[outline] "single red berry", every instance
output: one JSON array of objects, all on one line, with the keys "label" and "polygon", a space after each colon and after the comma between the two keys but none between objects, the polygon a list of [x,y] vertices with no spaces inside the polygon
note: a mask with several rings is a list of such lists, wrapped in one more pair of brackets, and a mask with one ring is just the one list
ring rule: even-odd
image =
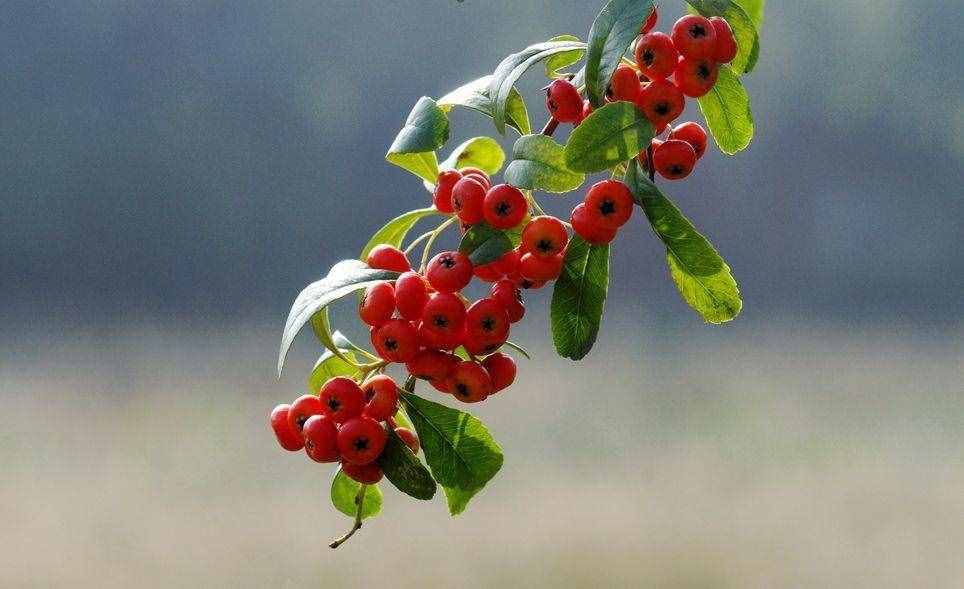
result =
[{"label": "single red berry", "polygon": [[636,104],[638,109],[642,111],[646,117],[657,129],[678,118],[683,111],[685,104],[685,99],[682,92],[672,83],[664,79],[659,79],[651,82],[642,89]]},{"label": "single red berry", "polygon": [[501,303],[492,298],[486,297],[475,302],[466,310],[465,325],[465,339],[467,348],[470,341],[475,342],[484,348],[495,343],[502,344],[508,336],[510,324],[507,312]]},{"label": "single red berry", "polygon": [[370,378],[363,384],[362,389],[366,403],[363,414],[378,421],[384,421],[394,416],[398,408],[398,401],[399,397],[398,388],[394,380],[386,375],[377,375]]},{"label": "single red berry", "polygon": [[447,170],[440,173],[437,179],[435,189],[433,193],[433,203],[436,209],[443,213],[450,213],[454,212],[452,201],[452,191],[455,184],[462,178],[462,174],[456,170]]},{"label": "single red berry", "polygon": [[473,265],[467,256],[457,251],[447,251],[438,254],[432,258],[428,265],[426,274],[429,284],[439,292],[456,292],[462,290],[470,283],[473,273]]},{"label": "single red berry", "polygon": [[694,149],[689,143],[679,140],[668,140],[654,150],[653,161],[655,171],[668,180],[676,180],[684,178],[690,174],[695,166],[697,158]]},{"label": "single red berry", "polygon": [[461,340],[465,321],[465,305],[460,297],[452,293],[436,293],[427,303],[423,311],[422,320],[418,333],[420,342],[427,347],[433,347],[437,349],[454,349]]},{"label": "single red berry", "polygon": [[490,296],[502,304],[506,311],[510,323],[515,323],[521,320],[525,313],[525,308],[521,292],[515,285],[513,281],[506,279],[502,279],[495,283],[490,290]]},{"label": "single red berry", "polygon": [[656,7],[655,3],[652,9],[644,23],[640,31],[640,35],[644,35],[650,32],[655,26],[657,24],[658,14],[657,5]]},{"label": "single red berry", "polygon": [[331,418],[334,423],[341,424],[346,421],[362,414],[365,404],[364,393],[356,382],[347,377],[339,376],[328,380],[322,387],[319,396],[322,407],[321,413]]},{"label": "single red berry", "polygon": [[490,376],[493,388],[493,394],[510,386],[514,381],[517,371],[517,367],[515,362],[509,355],[497,352],[487,356],[483,362],[483,366]]},{"label": "single red berry", "polygon": [[651,80],[667,78],[674,71],[679,55],[670,37],[663,32],[651,32],[641,37],[637,43],[635,51],[636,62],[642,74]]},{"label": "single red berry", "polygon": [[290,451],[297,451],[303,448],[304,441],[299,430],[292,426],[288,418],[289,413],[291,406],[287,404],[279,404],[271,411],[269,422],[276,436],[279,445],[284,449]]},{"label": "single red berry", "polygon": [[426,380],[433,383],[438,382],[444,383],[447,378],[452,367],[452,360],[458,360],[454,355],[434,349],[424,349],[417,353],[412,360],[407,363],[406,368],[411,375],[419,379]]},{"label": "single red berry", "polygon": [[390,320],[395,310],[395,290],[389,282],[381,282],[367,288],[362,297],[359,304],[359,315],[363,322],[371,326],[379,326]]},{"label": "single red berry", "polygon": [[553,119],[561,123],[577,123],[582,119],[583,101],[576,87],[570,81],[558,79],[552,82],[547,88],[546,107]]},{"label": "single red berry", "polygon": [[367,263],[371,268],[402,272],[411,270],[410,264],[404,252],[395,247],[385,244],[381,244],[374,247],[367,256]]},{"label": "single red berry", "polygon": [[515,227],[521,223],[528,211],[528,204],[522,191],[515,187],[505,184],[500,184],[491,187],[486,193],[483,204],[483,212],[484,220],[492,227],[498,229],[507,229]]},{"label": "single red berry", "polygon": [[641,88],[640,82],[637,74],[635,70],[627,65],[621,64],[617,68],[612,77],[609,85],[607,89],[606,98],[610,101],[622,101],[635,102]]},{"label": "single red berry", "polygon": [[346,461],[342,463],[341,469],[344,474],[353,480],[364,485],[372,485],[378,483],[383,477],[383,471],[379,465],[372,463],[361,465],[357,465]]},{"label": "single red berry", "polygon": [[554,256],[548,257],[537,256],[533,254],[526,253],[522,257],[520,263],[520,274],[525,278],[535,282],[542,282],[556,279],[561,272],[564,262],[564,254],[561,253]]},{"label": "single red berry", "polygon": [[300,434],[306,420],[313,415],[324,414],[324,407],[318,396],[307,394],[300,397],[293,402],[288,412],[288,419],[290,427]]},{"label": "single red berry", "polygon": [[723,17],[711,17],[709,20],[713,25],[716,35],[716,41],[714,50],[711,56],[716,63],[729,63],[734,59],[737,53],[738,49],[734,34],[728,22]]},{"label": "single red berry", "polygon": [[325,463],[338,461],[340,457],[337,445],[337,439],[338,431],[333,420],[323,415],[313,415],[305,422],[303,430],[304,438],[304,445],[307,455],[316,462]]},{"label": "single red berry", "polygon": [[589,100],[585,100],[583,103],[581,115],[579,119],[574,123],[577,125],[587,118],[592,114],[594,110]]},{"label": "single red berry", "polygon": [[599,215],[595,215],[591,214],[585,203],[581,203],[573,209],[571,217],[571,224],[575,232],[583,239],[590,244],[599,245],[610,243],[616,237],[617,229],[610,229],[599,225]]},{"label": "single red berry", "polygon": [[402,319],[393,319],[379,327],[371,329],[371,340],[374,347],[379,356],[391,362],[399,362],[403,363],[410,359],[418,351],[418,342],[416,328],[409,321]]},{"label": "single red berry", "polygon": [[533,217],[523,230],[521,238],[520,251],[543,257],[553,257],[564,251],[568,241],[568,233],[565,226],[558,218],[547,215]]},{"label": "single red berry", "polygon": [[475,265],[473,269],[473,275],[480,280],[487,282],[494,282],[500,279],[503,275],[499,269],[496,261],[480,265]]},{"label": "single red berry", "polygon": [[360,465],[369,464],[378,458],[385,446],[387,439],[387,433],[381,423],[369,417],[361,416],[344,423],[339,430],[337,438],[337,446],[344,462]]},{"label": "single red berry", "polygon": [[501,276],[507,276],[517,271],[521,254],[516,248],[507,252],[501,257],[493,263],[496,267]]},{"label": "single red berry", "polygon": [[[638,162],[644,169],[649,170],[648,156],[648,152],[645,148],[644,150],[640,151],[637,157]],[[653,151],[660,145],[664,142],[659,139],[654,138],[651,142],[651,146]]]},{"label": "single red berry", "polygon": [[429,297],[426,281],[421,275],[413,271],[401,274],[396,281],[394,291],[394,302],[401,316],[410,321],[418,320]]},{"label": "single red berry", "polygon": [[492,391],[492,383],[489,374],[478,362],[468,361],[462,361],[455,368],[450,376],[450,386],[452,394],[461,401],[471,403],[483,401]]},{"label": "single red berry", "polygon": [[394,431],[399,437],[409,448],[414,454],[418,454],[420,447],[420,441],[416,434],[409,429],[404,427],[396,427]]},{"label": "single red berry", "polygon": [[683,56],[695,59],[712,57],[715,51],[716,41],[716,31],[713,25],[707,18],[697,15],[686,15],[677,20],[672,29],[672,40],[677,50]]},{"label": "single red berry", "polygon": [[710,59],[702,59],[683,58],[678,63],[673,75],[674,83],[684,95],[691,97],[700,97],[708,93],[716,82],[718,75],[718,65]]},{"label": "single red berry", "polygon": [[462,329],[449,331],[441,331],[434,329],[428,324],[424,322],[420,322],[417,328],[418,341],[420,346],[435,350],[446,350],[450,351],[455,349],[462,344],[464,334]]},{"label": "single red berry", "polygon": [[626,223],[631,217],[634,206],[634,200],[630,191],[623,182],[616,180],[604,180],[595,184],[590,188],[584,201],[589,212],[593,215],[599,215],[598,224],[609,229],[617,229]]},{"label": "single red berry", "polygon": [[464,177],[472,177],[479,181],[487,191],[491,185],[490,178],[486,172],[476,167],[464,167],[460,171]]},{"label": "single red berry", "polygon": [[470,226],[480,223],[484,218],[483,208],[485,196],[487,189],[475,176],[465,176],[453,187],[452,198],[453,208],[462,223]]},{"label": "single red berry", "polygon": [[682,140],[688,143],[693,147],[697,159],[700,159],[705,152],[707,144],[707,134],[701,125],[695,122],[685,122],[675,127],[669,134],[668,139]]}]

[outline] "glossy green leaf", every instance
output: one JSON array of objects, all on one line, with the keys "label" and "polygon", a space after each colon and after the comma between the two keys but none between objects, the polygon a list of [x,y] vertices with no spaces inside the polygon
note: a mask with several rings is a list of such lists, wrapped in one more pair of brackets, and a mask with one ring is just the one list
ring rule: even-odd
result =
[{"label": "glossy green leaf", "polygon": [[402,392],[401,401],[420,439],[424,455],[434,478],[445,492],[450,513],[456,515],[463,512],[469,502],[499,471],[503,463],[503,452],[482,422],[467,413],[427,400],[408,392]]},{"label": "glossy green leaf", "polygon": [[512,241],[506,231],[494,229],[483,222],[472,227],[463,235],[459,247],[459,251],[468,256],[474,265],[481,265],[495,261],[514,247]]},{"label": "glossy green leaf", "polygon": [[408,171],[424,180],[434,182],[438,176],[439,168],[436,155],[434,151],[418,153],[387,153],[386,160],[395,165]]},{"label": "glossy green leaf", "polygon": [[440,165],[440,169],[459,169],[467,167],[475,167],[481,169],[491,176],[497,174],[502,167],[506,156],[499,143],[490,137],[481,136],[469,139],[457,147]]},{"label": "glossy green leaf", "polygon": [[435,494],[437,485],[427,468],[423,465],[419,459],[398,436],[394,431],[390,430],[385,448],[378,459],[378,464],[382,469],[386,478],[397,488],[404,493],[417,499],[426,500],[431,499]]},{"label": "glossy green leaf", "polygon": [[407,234],[418,221],[429,216],[442,214],[433,208],[424,208],[406,212],[388,222],[373,235],[363,249],[360,255],[360,260],[365,261],[371,250],[377,245],[386,244],[400,248]]},{"label": "glossy green leaf", "polygon": [[749,14],[736,0],[687,0],[692,11],[707,17],[719,16],[726,19],[732,30],[738,46],[737,56],[728,64],[734,72],[743,73],[752,71],[759,51],[759,43],[757,27]]},{"label": "glossy green leaf", "polygon": [[512,152],[513,159],[505,170],[504,178],[507,183],[523,189],[538,190],[556,193],[568,192],[577,189],[585,180],[585,174],[571,171],[566,164],[564,148],[547,135],[524,135],[515,142]]},{"label": "glossy green leaf", "polygon": [[553,342],[559,355],[574,360],[579,360],[586,356],[596,341],[608,290],[610,245],[591,245],[577,235],[570,240],[567,250],[564,268],[554,287],[550,309],[550,319]]},{"label": "glossy green leaf", "polygon": [[[350,376],[358,370],[352,362],[357,360],[354,350],[358,348],[339,332],[335,331],[332,338],[332,344],[338,351],[340,355],[338,355],[330,349],[326,349],[316,362],[308,378],[308,390],[317,394],[323,384],[335,376]],[[315,313],[318,316],[327,312]]]},{"label": "glossy green leaf", "polygon": [[738,76],[728,66],[721,66],[716,84],[707,94],[699,98],[698,102],[710,132],[722,152],[728,155],[732,155],[748,147],[754,134],[754,126],[749,97]]},{"label": "glossy green leaf", "polygon": [[528,360],[531,360],[531,356],[527,349],[520,345],[509,340],[510,341],[506,341],[504,345],[514,350],[524,357]]},{"label": "glossy green leaf", "polygon": [[765,0],[732,0],[737,4],[742,7],[747,14],[758,31],[761,29],[763,22],[764,16]]},{"label": "glossy green leaf", "polygon": [[641,27],[652,10],[653,4],[651,0],[610,0],[599,13],[593,23],[589,35],[585,71],[585,80],[587,96],[594,107],[598,107],[604,104],[604,96],[610,80],[627,49],[639,34]]},{"label": "glossy green leaf", "polygon": [[[438,105],[447,113],[453,106],[462,106],[476,111],[493,118],[492,102],[489,97],[488,90],[493,76],[488,75],[468,83],[447,94],[438,100]],[[512,87],[505,104],[505,116],[506,124],[515,129],[521,134],[527,134],[531,132],[531,128],[525,103],[521,95],[516,89]]]},{"label": "glossy green leaf", "polygon": [[[355,518],[357,510],[356,498],[362,485],[344,474],[339,467],[333,479],[330,491],[331,503],[336,509],[348,517]],[[363,520],[374,517],[380,513],[382,507],[383,497],[379,485],[366,485],[362,501],[362,509],[361,516]]]},{"label": "glossy green leaf", "polygon": [[387,160],[427,180],[434,182],[438,174],[437,160],[434,151],[441,147],[449,138],[449,123],[445,111],[437,105],[435,101],[428,97],[422,97],[411,111],[404,126],[397,135],[386,155]]},{"label": "glossy green leaf", "polygon": [[578,172],[597,172],[609,169],[634,157],[649,144],[653,136],[653,126],[632,103],[620,101],[608,104],[596,110],[577,127],[572,132],[565,148],[565,163],[569,169]]},{"label": "glossy green leaf", "polygon": [[[559,77],[564,69],[576,63],[581,60],[585,53],[585,49],[576,49],[574,50],[555,54],[546,59],[544,64],[545,68],[546,78],[553,79]],[[550,42],[565,41],[581,41],[578,37],[571,35],[560,35],[549,39]]]}]

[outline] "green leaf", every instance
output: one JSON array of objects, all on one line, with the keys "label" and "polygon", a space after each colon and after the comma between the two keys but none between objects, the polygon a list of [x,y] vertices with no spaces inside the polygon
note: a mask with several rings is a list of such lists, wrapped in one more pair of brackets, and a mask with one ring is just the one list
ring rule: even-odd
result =
[{"label": "green leaf", "polygon": [[754,125],[750,105],[750,99],[740,80],[729,66],[720,66],[716,85],[705,95],[697,99],[709,129],[721,151],[725,154],[732,155],[748,147],[754,134]]},{"label": "green leaf", "polygon": [[524,347],[509,340],[510,341],[506,341],[504,345],[514,350],[524,357],[528,360],[531,360],[531,357],[528,351]]},{"label": "green leaf", "polygon": [[[438,100],[438,105],[447,113],[453,106],[462,106],[476,111],[493,118],[492,102],[487,92],[493,76],[488,75],[468,83],[447,94]],[[525,103],[520,93],[513,87],[510,91],[505,106],[506,124],[514,128],[521,134],[527,134],[531,132],[530,124]]]},{"label": "green leaf", "polygon": [[296,298],[289,313],[282,336],[277,368],[280,379],[286,357],[294,338],[316,313],[323,310],[332,302],[351,293],[385,280],[393,280],[399,276],[399,272],[371,269],[364,263],[357,260],[344,260],[335,265],[326,277],[307,286]]},{"label": "green leaf", "polygon": [[435,479],[445,492],[450,513],[456,515],[463,512],[469,502],[499,471],[503,463],[503,452],[482,422],[467,413],[427,400],[403,390],[401,400],[418,434],[427,463]]},{"label": "green leaf", "polygon": [[[759,51],[759,43],[757,27],[749,14],[736,0],[686,0],[692,9],[690,10],[707,17],[719,16],[726,19],[732,30],[738,46],[737,56],[728,65],[736,72],[747,73],[753,70]],[[762,7],[760,19],[762,19]]]},{"label": "green leaf", "polygon": [[397,488],[404,493],[417,499],[426,500],[431,499],[435,494],[437,485],[429,472],[418,458],[393,430],[389,430],[388,439],[384,450],[378,459],[378,464],[382,469],[386,478]]},{"label": "green leaf", "polygon": [[513,159],[505,170],[504,177],[507,183],[523,189],[536,190],[557,193],[569,192],[579,187],[585,180],[584,174],[571,171],[566,164],[564,148],[547,135],[523,135],[515,143],[512,151]]},{"label": "green leaf", "polygon": [[505,154],[498,142],[490,137],[481,136],[472,138],[459,145],[439,167],[443,169],[459,169],[467,167],[478,167],[490,175],[496,175],[501,168],[505,160]]},{"label": "green leaf", "polygon": [[364,262],[371,250],[378,245],[387,244],[399,248],[408,233],[419,220],[429,216],[441,214],[434,208],[423,208],[414,210],[404,213],[388,222],[372,236],[361,252],[360,259]]},{"label": "green leaf", "polygon": [[763,24],[765,0],[732,0],[737,4],[747,13],[756,29],[759,31]]},{"label": "green leaf", "polygon": [[468,256],[474,265],[486,264],[496,260],[513,248],[513,243],[506,231],[494,229],[483,222],[472,227],[463,235],[459,247],[459,251]]},{"label": "green leaf", "polygon": [[[328,349],[320,356],[308,378],[308,390],[317,394],[322,385],[330,379],[339,376],[349,376],[358,370],[352,362],[357,361],[353,350],[358,349],[339,332],[335,331],[332,338],[332,344],[338,351],[340,355]],[[326,313],[327,309],[320,313],[316,313],[315,317]]]},{"label": "green leaf", "polygon": [[438,174],[437,160],[434,151],[441,147],[449,138],[449,123],[445,111],[437,105],[435,101],[428,97],[422,97],[411,111],[404,126],[397,135],[386,155],[386,160],[427,180],[434,182]]},{"label": "green leaf", "polygon": [[533,65],[556,54],[579,49],[584,49],[586,44],[576,41],[550,41],[529,46],[520,52],[509,55],[498,65],[490,81],[487,93],[491,102],[491,111],[496,128],[499,132],[504,134],[507,114],[507,101],[516,81]]},{"label": "green leaf", "polygon": [[593,23],[589,34],[585,73],[585,80],[587,96],[594,107],[598,107],[604,104],[604,96],[610,80],[627,49],[639,34],[641,27],[652,10],[654,3],[650,0],[610,0],[599,13]]},{"label": "green leaf", "polygon": [[[545,60],[545,71],[547,79],[553,79],[560,76],[562,70],[580,61],[585,53],[585,49],[578,49],[555,54]],[[549,39],[550,42],[565,41],[581,41],[577,36],[568,35],[560,35]]]},{"label": "green leaf", "polygon": [[620,101],[608,104],[596,110],[577,127],[572,131],[565,149],[565,163],[570,170],[578,172],[599,172],[613,167],[634,157],[649,144],[653,137],[653,126],[632,103]]},{"label": "green leaf", "polygon": [[435,182],[439,173],[439,168],[436,155],[434,151],[418,153],[387,153],[386,160],[395,165],[402,168],[427,181]]},{"label": "green leaf", "polygon": [[722,323],[736,318],[742,307],[742,302],[737,284],[728,266],[706,238],[698,232],[692,224],[668,198],[652,186],[638,162],[632,161],[627,172],[626,183],[643,209],[656,234],[666,246],[667,260],[671,275],[684,300],[709,323]]},{"label": "green leaf", "polygon": [[554,287],[550,310],[551,330],[555,347],[559,355],[574,360],[579,360],[587,355],[596,340],[608,290],[610,245],[591,245],[576,235],[570,241],[567,249],[564,268]]},{"label": "green leaf", "polygon": [[[352,518],[356,517],[357,507],[355,500],[362,485],[349,477],[339,468],[333,479],[330,492],[331,503],[339,511],[345,515]],[[381,490],[377,485],[366,485],[365,493],[362,500],[362,519],[367,519],[377,515],[381,512],[383,498]]]}]

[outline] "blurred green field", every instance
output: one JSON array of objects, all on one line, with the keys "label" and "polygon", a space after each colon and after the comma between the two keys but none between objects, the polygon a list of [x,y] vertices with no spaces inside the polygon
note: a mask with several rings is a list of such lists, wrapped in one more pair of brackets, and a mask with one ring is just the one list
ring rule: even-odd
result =
[{"label": "blurred green field", "polygon": [[460,518],[448,518],[441,498],[424,505],[386,488],[385,511],[342,548],[331,552],[325,544],[351,524],[326,503],[330,470],[278,450],[264,421],[272,404],[295,395],[308,362],[305,342],[281,385],[272,376],[277,330],[97,333],[5,343],[0,378],[5,407],[0,416],[0,587],[767,587],[960,587],[964,576],[964,378],[960,333],[937,335],[900,330],[864,333],[722,330],[696,326],[692,334],[648,336],[620,327],[581,365],[569,364],[540,349],[513,389],[475,410],[490,426],[506,452],[505,468]]}]

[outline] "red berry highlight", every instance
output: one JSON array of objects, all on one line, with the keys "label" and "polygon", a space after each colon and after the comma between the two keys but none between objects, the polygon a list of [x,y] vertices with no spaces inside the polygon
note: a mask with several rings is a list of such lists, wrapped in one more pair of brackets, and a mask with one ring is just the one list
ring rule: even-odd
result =
[{"label": "red berry highlight", "polygon": [[402,272],[412,270],[406,255],[402,251],[395,247],[385,244],[381,244],[376,246],[371,250],[366,259],[367,263],[371,268]]},{"label": "red berry highlight", "polygon": [[500,184],[490,188],[486,194],[483,203],[483,214],[485,222],[495,229],[507,229],[515,227],[521,223],[528,211],[528,204],[522,191],[515,187],[505,184]]},{"label": "red berry highlight", "polygon": [[390,320],[395,310],[395,290],[389,282],[382,282],[371,286],[366,289],[359,304],[359,315],[363,322],[371,326],[380,326]]},{"label": "red berry highlight", "polygon": [[517,367],[515,361],[509,356],[500,352],[496,352],[488,356],[483,362],[483,366],[490,376],[494,393],[508,388],[514,381],[517,371]]},{"label": "red berry highlight", "polygon": [[387,439],[387,433],[379,422],[369,417],[361,416],[345,422],[338,431],[337,446],[344,462],[359,465],[369,464],[378,458],[385,446]]},{"label": "red berry highlight", "polygon": [[450,293],[460,291],[470,283],[473,273],[473,265],[467,256],[457,251],[447,251],[438,254],[432,258],[427,267],[426,276],[431,286],[441,293]]},{"label": "red berry highlight", "polygon": [[307,455],[316,462],[325,463],[338,461],[340,457],[337,445],[337,437],[338,433],[335,423],[329,418],[323,415],[313,415],[305,422],[303,430],[304,438],[304,445]]},{"label": "red berry highlight", "polygon": [[290,427],[301,434],[303,426],[307,419],[313,415],[324,414],[324,407],[318,396],[308,394],[300,397],[293,402],[288,412],[288,419]]},{"label": "red berry highlight", "polygon": [[396,281],[394,292],[394,303],[401,316],[410,321],[415,321],[420,318],[424,307],[429,298],[427,283],[421,275],[413,271],[402,274]]},{"label": "red berry highlight", "polygon": [[718,66],[714,61],[704,58],[683,58],[678,63],[674,72],[673,77],[675,84],[684,95],[691,97],[701,97],[708,93],[715,84],[718,76]]},{"label": "red berry highlight", "polygon": [[479,363],[471,361],[462,361],[455,368],[450,377],[450,386],[452,395],[465,403],[473,403],[485,400],[492,391],[492,383],[489,374]]},{"label": "red berry highlight", "polygon": [[626,223],[631,217],[634,206],[634,201],[631,193],[625,184],[617,180],[605,180],[595,184],[590,188],[584,201],[587,209],[591,215],[598,216],[597,224],[608,229],[617,229]]},{"label": "red berry highlight", "polygon": [[380,357],[391,362],[407,362],[418,351],[418,341],[416,329],[409,321],[402,319],[393,319],[380,327],[372,329],[371,337],[373,346]]},{"label": "red berry highlight", "polygon": [[641,73],[651,80],[664,79],[673,73],[679,56],[671,38],[663,32],[652,32],[642,36],[637,43],[635,51],[635,58]]},{"label": "red berry highlight", "polygon": [[453,210],[464,225],[474,225],[480,223],[484,218],[483,206],[487,188],[476,176],[465,176],[453,186],[452,197]]},{"label": "red berry highlight", "polygon": [[319,396],[322,407],[321,413],[327,416],[336,424],[341,424],[348,420],[361,415],[365,405],[364,393],[357,383],[348,377],[334,377],[326,382],[322,387]]},{"label": "red berry highlight", "polygon": [[691,173],[696,163],[696,153],[689,143],[679,140],[668,140],[654,150],[653,159],[655,171],[668,180],[676,180],[684,178]]},{"label": "red berry highlight", "polygon": [[363,384],[362,389],[366,403],[363,414],[377,421],[385,421],[394,416],[398,408],[398,401],[399,397],[398,388],[394,380],[386,375],[377,375],[370,378]]},{"label": "red berry highlight", "polygon": [[711,58],[718,63],[729,63],[735,58],[738,48],[733,31],[727,21],[721,17],[713,17],[709,19],[715,29],[716,39],[715,47]]},{"label": "red berry highlight", "polygon": [[553,257],[564,251],[568,242],[568,233],[565,226],[559,219],[546,215],[535,217],[527,224],[522,233],[520,248],[522,252],[544,257]]},{"label": "red berry highlight", "polygon": [[271,411],[269,422],[280,446],[284,449],[290,451],[297,451],[303,448],[304,442],[301,434],[289,421],[288,417],[291,406],[287,404],[279,404]]},{"label": "red berry highlight", "polygon": [[546,107],[553,119],[561,123],[578,123],[583,117],[583,100],[575,86],[567,80],[554,80],[547,88]]},{"label": "red berry highlight", "polygon": [[685,122],[675,127],[669,134],[668,139],[672,139],[684,141],[690,144],[694,149],[697,159],[701,158],[705,152],[707,145],[707,134],[701,125],[695,122]]},{"label": "red berry highlight", "polygon": [[716,30],[714,26],[707,18],[697,15],[686,15],[677,20],[672,29],[671,37],[676,48],[682,56],[695,59],[712,57],[715,51],[716,43]]},{"label": "red berry highlight", "polygon": [[591,214],[585,203],[581,203],[573,209],[570,221],[574,231],[584,240],[590,244],[599,245],[610,243],[616,236],[617,230],[604,227],[599,224],[599,215],[595,215]]},{"label": "red berry highlight", "polygon": [[638,109],[642,111],[648,120],[658,129],[678,118],[683,111],[685,104],[685,99],[682,92],[672,83],[664,79],[658,79],[651,82],[642,89],[636,104]]},{"label": "red berry highlight", "polygon": [[433,194],[433,203],[436,209],[443,213],[450,213],[454,212],[452,201],[452,191],[456,183],[462,178],[462,174],[456,170],[448,170],[440,173],[437,179],[435,188]]}]

